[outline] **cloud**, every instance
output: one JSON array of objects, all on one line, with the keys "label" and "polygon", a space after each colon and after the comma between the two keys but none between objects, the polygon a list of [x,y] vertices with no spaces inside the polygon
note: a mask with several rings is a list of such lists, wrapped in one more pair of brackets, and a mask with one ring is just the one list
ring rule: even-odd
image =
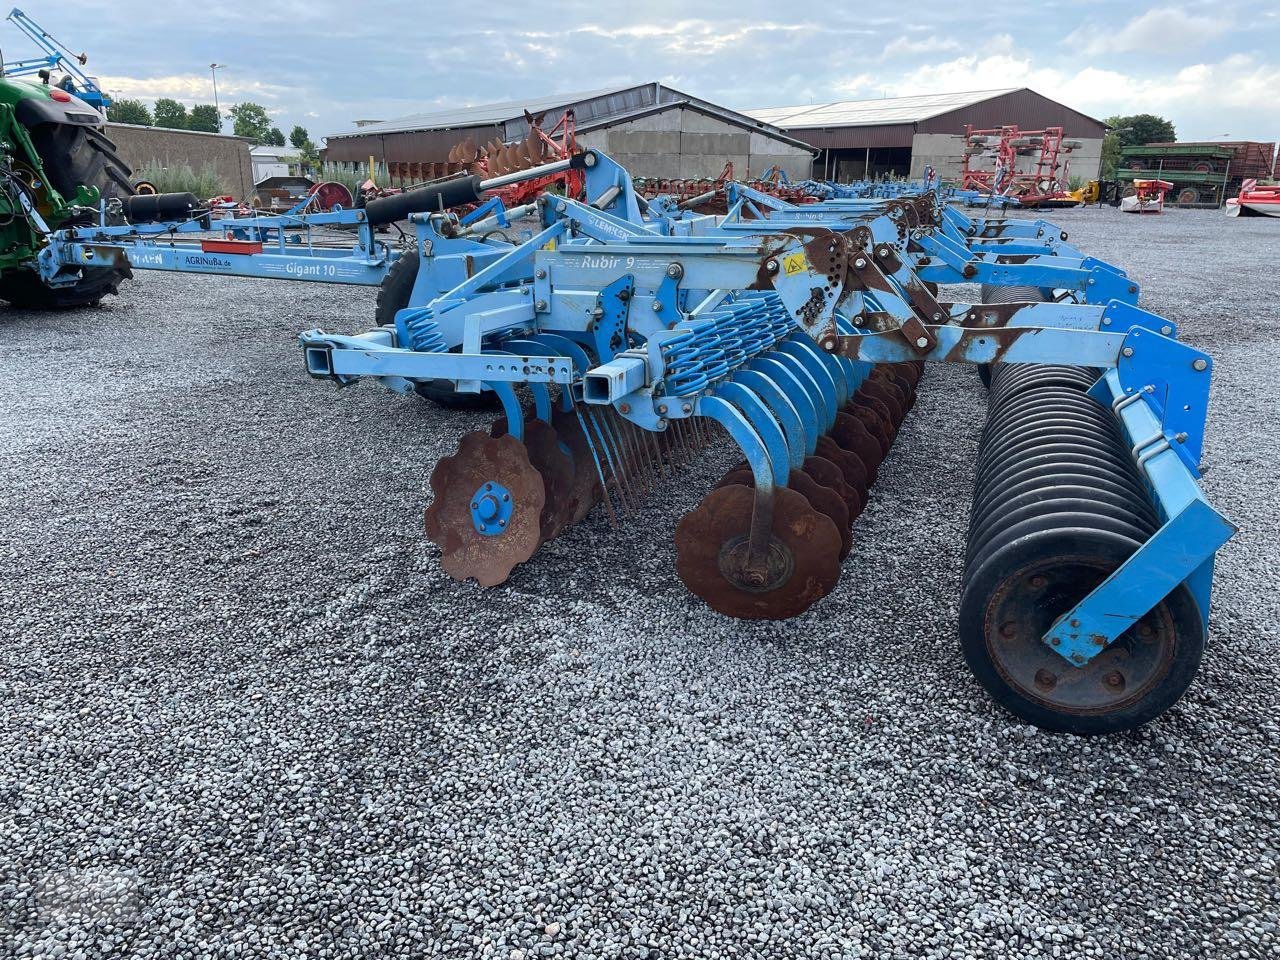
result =
[{"label": "cloud", "polygon": [[668,53],[680,56],[708,56],[735,49],[745,41],[773,35],[795,34],[821,30],[818,25],[803,22],[790,24],[768,21],[759,21],[747,24],[733,24],[696,19],[659,24],[651,23],[606,28],[594,25],[586,25],[569,31],[574,34],[583,34],[613,41],[621,40],[650,45]]},{"label": "cloud", "polygon": [[1067,44],[1076,47],[1084,54],[1093,56],[1111,53],[1129,53],[1166,54],[1194,49],[1232,30],[1232,22],[1225,12],[1212,16],[1202,16],[1188,13],[1180,8],[1154,8],[1128,21],[1120,30],[1109,30],[1107,24],[1092,22],[1079,28],[1067,37]]},{"label": "cloud", "polygon": [[960,43],[952,37],[929,36],[916,39],[900,36],[886,45],[882,51],[881,60],[902,56],[909,56],[937,52],[946,52],[961,49]]},{"label": "cloud", "polygon": [[[830,5],[820,12],[771,0],[729,0],[695,5],[668,0],[642,5],[611,0],[561,0],[551,21],[529,20],[527,0],[492,0],[481,17],[428,17],[429,51],[421,53],[407,24],[424,25],[399,2],[367,0],[355,18],[348,0],[284,0],[268,5],[232,0],[202,10],[201,30],[191,31],[187,6],[113,0],[112,16],[99,18],[87,35],[75,3],[41,7],[41,24],[77,49],[87,45],[94,74],[132,98],[211,102],[207,63],[229,63],[217,76],[222,103],[252,100],[312,128],[314,139],[350,128],[355,118],[388,118],[452,107],[655,81],[732,108],[819,103],[841,99],[1027,86],[1093,115],[1165,110],[1181,133],[1211,135],[1225,130],[1262,140],[1280,131],[1280,106],[1258,94],[1280,64],[1280,21],[1275,0],[1170,0],[1174,9],[1145,13],[1157,0],[1129,6],[1052,0],[1055,17],[1012,18],[944,4],[923,17],[904,17],[901,9]],[[8,56],[33,55],[21,37],[0,37]],[[242,29],[247,15],[256,29]]]},{"label": "cloud", "polygon": [[[100,86],[113,95],[128,99],[154,100],[161,97],[168,97],[184,102],[213,103],[212,78],[207,74],[176,74],[167,76],[143,77],[104,75],[98,78]],[[290,88],[249,79],[218,75],[218,99],[225,103],[242,100],[265,101],[278,101],[297,93]]]},{"label": "cloud", "polygon": [[1280,64],[1247,54],[1232,54],[1217,62],[1191,64],[1172,71],[1141,72],[1089,66],[1074,70],[1040,66],[1031,54],[1012,52],[987,56],[967,55],[937,64],[924,65],[882,86],[892,95],[901,96],[933,91],[1025,87],[1095,116],[1149,112],[1171,115],[1184,137],[1210,138],[1220,135],[1225,124],[1239,138],[1257,136],[1262,127],[1280,124],[1274,93],[1280,86]]}]

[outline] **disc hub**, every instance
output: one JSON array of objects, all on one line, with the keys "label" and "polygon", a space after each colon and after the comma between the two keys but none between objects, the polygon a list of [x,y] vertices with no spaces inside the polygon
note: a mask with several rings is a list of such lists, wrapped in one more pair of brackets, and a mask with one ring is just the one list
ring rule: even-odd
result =
[{"label": "disc hub", "polygon": [[754,566],[750,563],[750,535],[742,535],[726,541],[719,552],[718,561],[719,570],[726,580],[743,590],[752,593],[763,593],[774,589],[786,582],[794,574],[794,561],[790,550],[778,540],[771,538],[763,556],[761,564]]},{"label": "disc hub", "polygon": [[504,532],[514,510],[514,502],[510,491],[500,483],[493,481],[485,482],[473,495],[470,504],[470,511],[472,522],[477,532],[487,536],[495,536]]}]

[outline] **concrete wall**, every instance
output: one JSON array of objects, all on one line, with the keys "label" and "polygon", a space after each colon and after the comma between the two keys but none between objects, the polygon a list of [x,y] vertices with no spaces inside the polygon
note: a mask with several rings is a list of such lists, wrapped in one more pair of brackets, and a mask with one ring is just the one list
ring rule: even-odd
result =
[{"label": "concrete wall", "polygon": [[[963,145],[963,136],[948,134],[915,134],[913,140],[910,177],[914,178],[921,177],[926,164],[931,164],[943,180],[958,179],[961,172]],[[1080,141],[1082,146],[1068,155],[1069,162],[1068,177],[1079,176],[1086,180],[1097,179],[1100,169],[1102,139],[1098,138],[1073,137],[1068,131],[1067,138]],[[1034,158],[1020,158],[1019,170],[1034,170]],[[989,155],[986,161],[988,166],[993,166],[994,161]]]},{"label": "concrete wall", "polygon": [[149,164],[169,165],[188,165],[197,171],[211,164],[232,193],[239,198],[249,197],[253,190],[253,177],[249,141],[234,136],[109,123],[106,132],[116,144],[123,159],[136,171]]},{"label": "concrete wall", "polygon": [[772,137],[693,110],[673,108],[668,110],[579,134],[578,141],[581,146],[601,149],[636,176],[658,178],[714,178],[722,172],[726,162],[733,162],[735,177],[757,176],[774,164],[781,165],[794,179],[807,177],[811,161],[809,152]]}]

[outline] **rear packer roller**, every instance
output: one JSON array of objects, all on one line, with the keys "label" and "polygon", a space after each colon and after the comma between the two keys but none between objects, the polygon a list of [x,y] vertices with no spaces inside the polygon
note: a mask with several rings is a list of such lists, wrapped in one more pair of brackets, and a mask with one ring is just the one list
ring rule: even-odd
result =
[{"label": "rear packer roller", "polygon": [[1075,665],[1042,640],[1058,620],[1118,569],[1158,528],[1157,512],[1142,482],[1113,415],[1082,390],[1096,380],[1096,371],[1081,368],[1004,365],[994,368],[988,421],[981,440],[959,620],[962,651],[976,678],[1000,704],[1025,721],[1050,730],[1091,735],[1130,729],[1160,716],[1183,696],[1195,675],[1206,643],[1202,615],[1188,588],[1182,584],[1085,665]]}]

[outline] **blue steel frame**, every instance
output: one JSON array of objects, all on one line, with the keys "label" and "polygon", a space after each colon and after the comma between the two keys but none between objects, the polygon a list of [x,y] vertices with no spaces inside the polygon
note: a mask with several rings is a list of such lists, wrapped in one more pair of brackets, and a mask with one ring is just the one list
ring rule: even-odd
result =
[{"label": "blue steel frame", "polygon": [[69,92],[104,114],[112,102],[111,98],[101,89],[96,80],[81,70],[79,57],[54,38],[19,8],[14,7],[6,18],[46,52],[44,56],[3,62],[3,75],[9,77],[30,76],[45,70],[61,69],[77,82]]},{"label": "blue steel frame", "polygon": [[[303,215],[287,214],[212,221],[205,216],[183,221],[128,225],[102,225],[70,227],[50,233],[38,259],[38,270],[45,281],[54,286],[77,282],[80,269],[124,256],[133,268],[180,272],[377,286],[402,251],[376,238],[362,209]],[[207,252],[202,249],[202,240],[218,239],[206,235],[214,231],[228,231],[242,241],[262,243],[262,252]],[[355,227],[355,239],[347,246],[318,245],[312,238],[313,228]]]},{"label": "blue steel frame", "polygon": [[[912,238],[920,252],[906,251],[920,280],[936,284],[972,283],[1031,286],[1053,291],[1066,291],[1079,302],[1104,304],[1117,300],[1135,305],[1140,295],[1139,286],[1120,269],[1104,261],[1089,257],[1066,242],[1066,234],[1046,221],[999,221],[1001,228],[986,220],[971,220],[954,207],[934,202],[941,221],[941,229],[915,231]],[[763,219],[776,229],[824,225],[838,230],[880,216],[885,209],[884,199],[841,199],[806,205],[792,204],[745,186],[729,184],[729,214],[713,230],[758,232]],[[699,220],[689,230],[705,230],[708,226]]]}]

